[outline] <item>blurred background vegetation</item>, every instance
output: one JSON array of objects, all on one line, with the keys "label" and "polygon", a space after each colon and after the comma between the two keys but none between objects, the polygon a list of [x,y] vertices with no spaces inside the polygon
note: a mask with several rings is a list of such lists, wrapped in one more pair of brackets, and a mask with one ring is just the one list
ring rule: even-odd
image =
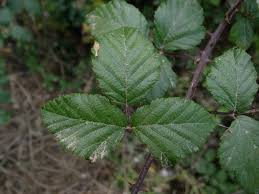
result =
[{"label": "blurred background vegetation", "polygon": [[[96,93],[100,92],[91,68],[91,50],[93,43],[93,38],[90,34],[90,28],[85,22],[86,15],[96,7],[108,1],[105,0],[0,0],[0,194],[24,193],[29,194],[44,193],[57,194],[101,194],[108,193],[112,194],[129,193],[130,185],[134,183],[137,174],[143,163],[146,149],[138,142],[130,137],[126,141],[127,146],[122,146],[102,161],[92,164],[65,152],[47,132],[41,124],[39,109],[44,102],[60,94],[75,92]],[[144,189],[150,193],[181,194],[245,194],[242,189],[229,174],[220,167],[217,155],[219,138],[225,129],[217,128],[201,151],[185,159],[175,166],[161,166],[157,163],[153,164],[146,179]],[[223,53],[226,49],[236,46],[247,49],[259,72],[259,12],[256,0],[246,0],[232,25],[223,35],[214,52],[214,57]],[[192,76],[192,72],[195,67],[193,61],[203,47],[210,34],[223,19],[225,13],[233,1],[229,0],[199,0],[204,10],[205,20],[204,24],[207,30],[207,35],[199,48],[186,52],[175,52],[170,57],[175,71],[178,75],[178,83],[176,88],[166,94],[172,96],[184,96]],[[138,8],[139,8],[150,22],[151,29],[154,12],[162,0],[128,0]],[[197,92],[195,100],[210,110],[224,110],[216,104],[204,88],[202,83]],[[225,126],[229,126],[232,118],[226,117],[221,123]],[[253,106],[258,107],[259,101],[258,93]],[[209,66],[205,71],[204,76],[208,72]],[[259,115],[253,115],[258,119]]]}]

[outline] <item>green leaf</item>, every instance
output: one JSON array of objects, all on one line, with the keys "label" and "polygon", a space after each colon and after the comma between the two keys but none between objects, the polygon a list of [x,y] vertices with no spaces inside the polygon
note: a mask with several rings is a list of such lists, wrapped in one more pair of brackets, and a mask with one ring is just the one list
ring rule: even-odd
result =
[{"label": "green leaf", "polygon": [[234,24],[231,29],[230,32],[229,37],[230,41],[234,43],[238,46],[244,49],[248,49],[251,45],[253,41],[254,35],[254,33],[252,25],[250,21],[251,20],[245,19],[247,18],[240,17]]},{"label": "green leaf", "polygon": [[[5,60],[2,58],[0,58],[0,86],[6,84],[8,82],[8,78],[7,74],[5,70]],[[0,96],[1,94],[1,89],[0,91]]]},{"label": "green leaf", "polygon": [[152,89],[147,95],[147,99],[151,101],[157,98],[163,97],[168,90],[168,89],[176,87],[177,77],[175,73],[172,69],[170,61],[166,58],[167,57],[162,56],[160,58],[161,64],[162,62],[160,69],[160,77]]},{"label": "green leaf", "polygon": [[41,11],[41,9],[40,4],[38,0],[24,0],[24,7],[27,12],[32,15],[36,15],[34,16],[40,15]]},{"label": "green leaf", "polygon": [[4,39],[0,34],[0,48],[3,48],[4,46]]},{"label": "green leaf", "polygon": [[121,28],[106,34],[98,38],[99,46],[96,46],[96,56],[93,60],[94,72],[96,73],[99,84],[107,96],[111,97],[116,102],[120,104],[127,104],[132,105],[141,101],[151,89],[159,78],[160,68],[159,54],[156,53],[152,43],[147,40],[144,36],[140,34],[138,30],[134,28]]},{"label": "green leaf", "polygon": [[158,47],[163,50],[167,51],[184,50],[193,48],[200,43],[203,38],[205,34],[204,31],[204,27],[202,26],[203,20],[203,11],[201,7],[196,0],[168,0],[162,3],[158,9],[155,14],[155,42]]},{"label": "green leaf", "polygon": [[0,104],[9,103],[10,101],[10,96],[9,92],[0,90]]},{"label": "green leaf", "polygon": [[141,141],[143,143],[147,145],[151,153],[163,163],[168,165],[169,161],[174,162],[190,153],[197,151],[202,144],[205,143],[206,139],[215,126],[215,121],[206,110],[199,105],[191,101],[178,98],[168,98],[166,99],[158,99],[154,101],[149,105],[138,109],[134,115],[133,113],[132,120],[133,132]]},{"label": "green leaf", "polygon": [[16,25],[12,25],[10,28],[10,36],[14,39],[18,41],[30,42],[32,39],[32,35],[30,31],[26,28],[22,26]]},{"label": "green leaf", "polygon": [[0,24],[3,25],[7,25],[12,21],[13,17],[13,16],[11,12],[8,8],[1,8],[0,11]]},{"label": "green leaf", "polygon": [[253,18],[259,11],[259,10],[256,0],[245,0],[242,4],[241,11],[245,12],[245,15],[251,18]]},{"label": "green leaf", "polygon": [[209,3],[215,6],[219,6],[221,2],[221,0],[209,0]]},{"label": "green leaf", "polygon": [[238,112],[242,112],[246,110],[251,104],[257,91],[258,87],[257,82],[256,84],[257,75],[256,71],[250,57],[246,52],[241,49],[234,48],[226,52],[221,56],[215,59],[215,63],[212,68],[210,73],[207,78],[207,87],[215,99],[222,105],[230,111]]},{"label": "green leaf", "polygon": [[242,15],[246,17],[248,19],[249,19],[253,26],[255,26],[255,29],[257,29],[259,25],[259,8],[258,3],[259,1],[253,0],[245,0],[242,4],[241,11]]},{"label": "green leaf", "polygon": [[223,136],[219,151],[221,164],[228,170],[234,173],[239,181],[248,191],[253,192],[259,191],[259,165],[258,167],[259,161],[259,122],[253,119],[246,116],[239,116],[231,125],[228,131],[226,131],[224,136]]},{"label": "green leaf", "polygon": [[57,98],[47,103],[42,109],[42,115],[44,123],[51,133],[55,134],[56,138],[68,149],[78,155],[94,162],[99,158],[103,158],[122,138],[124,133],[123,129],[126,125],[126,119],[122,112],[117,108],[111,105],[107,99],[101,96],[96,95],[72,94],[73,95],[68,95]]},{"label": "green leaf", "polygon": [[9,80],[8,77],[9,76],[0,76],[0,85],[7,84]]},{"label": "green leaf", "polygon": [[7,2],[7,6],[15,13],[20,13],[24,8],[24,0],[8,0]]},{"label": "green leaf", "polygon": [[0,57],[0,76],[6,75],[5,74],[5,63],[6,63],[4,59],[5,58]]},{"label": "green leaf", "polygon": [[87,16],[87,23],[89,23],[92,31],[93,36],[98,36],[114,30],[118,29],[122,27],[131,27],[138,28],[143,34],[144,35],[148,35],[148,24],[145,18],[138,9],[137,9],[132,5],[129,4],[124,1],[121,1],[115,0],[103,5],[99,7],[94,11]]},{"label": "green leaf", "polygon": [[214,164],[207,161],[203,159],[201,159],[196,163],[195,167],[196,171],[200,174],[206,175],[209,176],[215,175],[216,169]]},{"label": "green leaf", "polygon": [[2,125],[6,123],[10,118],[10,114],[7,112],[1,109],[0,110],[0,125]]}]

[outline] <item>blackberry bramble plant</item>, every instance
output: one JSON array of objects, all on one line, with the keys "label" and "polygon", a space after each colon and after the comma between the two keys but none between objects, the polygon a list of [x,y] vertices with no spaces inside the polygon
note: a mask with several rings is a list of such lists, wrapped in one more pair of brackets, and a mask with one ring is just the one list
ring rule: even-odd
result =
[{"label": "blackberry bramble plant", "polygon": [[[196,0],[167,0],[160,5],[155,13],[154,22],[154,28],[150,31],[148,23],[143,15],[133,6],[123,1],[115,0],[99,7],[87,16],[87,22],[96,41],[93,48],[94,52],[92,63],[94,72],[104,95],[73,94],[61,96],[45,104],[42,108],[42,119],[49,131],[55,135],[58,141],[75,154],[93,162],[102,158],[120,143],[125,133],[129,133],[139,139],[150,150],[138,179],[132,188],[132,193],[139,193],[146,174],[153,160],[157,160],[164,164],[174,164],[188,155],[199,150],[219,121],[203,107],[191,100],[194,95],[203,70],[209,61],[210,56],[222,33],[229,24],[242,4],[251,3],[239,0],[233,3],[222,22],[211,36],[209,42],[196,61],[197,67],[185,98],[179,97],[163,98],[167,91],[176,87],[176,76],[171,67],[171,63],[164,53],[171,53],[181,50],[189,50],[198,45],[205,36],[203,9]],[[241,48],[235,47],[225,52],[211,63],[211,69],[206,79],[206,85],[209,91],[216,101],[227,110],[225,114],[233,114],[234,120],[223,136],[219,151],[219,155],[222,166],[231,172],[246,190],[250,192],[256,192],[259,188],[259,121],[247,116],[250,107],[258,88],[256,81],[257,74],[250,56]],[[149,38],[152,37],[153,44]]]}]

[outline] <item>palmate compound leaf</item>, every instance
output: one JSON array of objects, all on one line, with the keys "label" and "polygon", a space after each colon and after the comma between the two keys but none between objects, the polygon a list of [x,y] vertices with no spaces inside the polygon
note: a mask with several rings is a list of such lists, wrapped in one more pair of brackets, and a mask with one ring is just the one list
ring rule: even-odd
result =
[{"label": "palmate compound leaf", "polygon": [[238,112],[242,112],[246,110],[251,104],[257,91],[258,87],[257,82],[256,84],[257,74],[255,68],[252,62],[251,63],[251,58],[246,52],[241,49],[234,48],[226,52],[221,56],[215,59],[215,62],[212,68],[210,73],[207,78],[207,87],[208,89],[216,100],[230,111]]},{"label": "palmate compound leaf", "polygon": [[202,26],[203,20],[203,10],[199,4],[196,0],[168,0],[163,2],[158,9],[155,14],[155,42],[158,47],[163,50],[167,51],[184,50],[193,48],[200,43],[203,38],[205,34],[204,31],[204,27]]},{"label": "palmate compound leaf", "polygon": [[160,77],[153,87],[147,95],[147,99],[150,101],[164,96],[167,91],[172,88],[176,87],[177,77],[177,76],[173,70],[172,71],[172,66],[170,61],[165,57],[161,55],[160,59],[161,63],[160,70]]},{"label": "palmate compound leaf", "polygon": [[259,122],[253,119],[246,116],[239,116],[231,125],[228,131],[226,131],[222,139],[219,151],[220,160],[222,165],[228,170],[235,174],[237,178],[243,187],[250,192],[259,192]]},{"label": "palmate compound leaf", "polygon": [[123,128],[125,128],[127,122],[123,113],[117,108],[111,105],[108,100],[104,97],[97,95],[73,94],[59,97],[49,102],[43,106],[42,111],[43,122],[51,133],[53,133],[56,137],[67,149],[84,158],[89,159],[93,162],[99,158],[103,158],[105,154],[111,150],[122,139],[124,132]]},{"label": "palmate compound leaf", "polygon": [[133,113],[132,119],[133,133],[139,138],[142,143],[146,144],[152,154],[164,164],[168,164],[170,162],[175,162],[190,153],[197,151],[202,144],[205,143],[206,139],[215,126],[215,121],[206,110],[199,105],[191,101],[178,98],[169,98],[165,99],[158,99],[152,102],[151,104],[138,109],[134,115]]},{"label": "palmate compound leaf", "polygon": [[96,56],[93,60],[93,68],[100,86],[106,95],[112,99],[115,103],[132,105],[141,102],[141,101],[151,89],[158,80],[160,72],[160,67],[161,63],[159,54],[155,50],[151,42],[150,42],[134,28],[129,28],[121,28],[106,34],[98,38],[99,45],[96,54]]},{"label": "palmate compound leaf", "polygon": [[87,16],[87,22],[88,24],[89,22],[92,33],[96,37],[111,31],[118,29],[122,27],[133,27],[139,29],[139,30],[143,35],[147,36],[148,34],[148,24],[145,18],[139,10],[132,5],[124,1],[114,0],[106,4],[102,5],[96,9],[88,15]]}]

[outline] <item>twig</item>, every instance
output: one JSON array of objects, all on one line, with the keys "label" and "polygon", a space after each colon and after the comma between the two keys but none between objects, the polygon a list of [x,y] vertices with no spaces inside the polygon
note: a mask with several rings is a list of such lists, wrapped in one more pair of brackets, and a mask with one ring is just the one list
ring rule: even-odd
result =
[{"label": "twig", "polygon": [[150,153],[149,153],[146,158],[144,166],[142,168],[136,183],[133,185],[132,189],[131,194],[137,194],[139,192],[144,180],[147,173],[153,161],[153,159]]},{"label": "twig", "polygon": [[[231,21],[238,10],[239,7],[243,1],[244,0],[237,0],[237,1],[234,5],[234,6],[229,9],[225,16],[225,18],[219,25],[213,34],[212,34],[210,39],[204,50],[201,52],[201,56],[199,57],[198,64],[194,73],[194,75],[190,86],[187,92],[186,97],[188,99],[192,99],[199,82],[202,73],[204,68],[209,61],[209,59],[215,46],[220,38],[223,32]],[[139,174],[139,176],[136,182],[133,186],[132,189],[131,194],[137,194],[140,190],[143,183],[145,177],[153,161],[153,159],[150,153],[149,153],[141,170]]]},{"label": "twig", "polygon": [[128,122],[128,125],[130,123],[132,112],[133,114],[134,109],[130,106],[126,104],[124,108],[124,112],[127,118]]},{"label": "twig", "polygon": [[244,0],[238,0],[233,7],[229,9],[225,16],[225,18],[219,25],[214,33],[212,34],[210,39],[204,50],[201,52],[201,56],[197,59],[198,64],[194,73],[194,75],[190,86],[186,95],[187,100],[188,99],[192,99],[193,96],[197,87],[202,73],[204,68],[209,61],[210,55],[211,57],[212,52],[220,38],[222,34],[226,28],[233,18],[239,7],[243,1]]},{"label": "twig", "polygon": [[232,112],[226,112],[214,111],[210,111],[211,114],[222,116],[230,116],[231,114],[231,116],[236,113]]},{"label": "twig", "polygon": [[218,124],[218,126],[224,128],[224,129],[228,129],[229,127],[226,126],[221,124]]},{"label": "twig", "polygon": [[126,104],[124,108],[124,114],[126,115],[127,119],[128,126],[125,128],[125,135],[127,133],[131,133],[132,132],[132,128],[130,124],[131,116],[134,111],[134,109],[130,106]]},{"label": "twig", "polygon": [[250,110],[245,112],[244,114],[254,114],[259,113],[259,109],[253,108],[255,109]]}]

